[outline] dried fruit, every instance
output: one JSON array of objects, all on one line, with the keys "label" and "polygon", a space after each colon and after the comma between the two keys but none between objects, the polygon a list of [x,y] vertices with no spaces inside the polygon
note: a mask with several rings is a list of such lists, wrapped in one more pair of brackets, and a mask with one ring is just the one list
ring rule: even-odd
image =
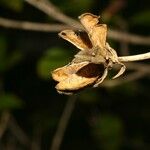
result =
[{"label": "dried fruit", "polygon": [[97,87],[106,77],[109,69],[113,67],[114,64],[118,64],[122,66],[119,72],[112,78],[116,78],[123,74],[126,68],[125,65],[120,62],[119,62],[117,54],[115,50],[111,48],[107,42],[106,43],[107,30],[107,26],[104,24],[99,24],[99,16],[94,15],[90,13],[83,13],[79,18],[81,23],[84,27],[86,32],[75,32],[72,30],[65,30],[59,33],[59,36],[75,45],[80,51],[75,55],[73,60],[67,65],[63,67],[57,69],[52,72],[52,75],[53,79],[59,82],[56,86],[57,91],[60,93],[67,94],[71,94],[88,86],[90,86]]}]

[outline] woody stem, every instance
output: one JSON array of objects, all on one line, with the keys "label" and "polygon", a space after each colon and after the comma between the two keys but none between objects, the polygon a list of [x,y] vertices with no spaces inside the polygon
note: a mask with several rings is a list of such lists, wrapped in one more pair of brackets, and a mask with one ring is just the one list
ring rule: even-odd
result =
[{"label": "woody stem", "polygon": [[130,56],[126,56],[118,57],[118,60],[121,62],[125,62],[138,61],[143,60],[150,59],[150,52],[142,54],[141,54]]}]

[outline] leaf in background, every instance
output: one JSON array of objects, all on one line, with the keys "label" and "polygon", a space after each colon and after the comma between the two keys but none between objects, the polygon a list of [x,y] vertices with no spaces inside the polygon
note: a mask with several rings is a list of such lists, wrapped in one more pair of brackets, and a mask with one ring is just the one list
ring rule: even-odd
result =
[{"label": "leaf in background", "polygon": [[4,72],[4,71],[8,70],[20,61],[22,57],[23,56],[21,52],[17,51],[14,51],[11,55],[6,57],[6,54],[5,56],[4,54],[2,59],[0,59],[0,72]]},{"label": "leaf in background", "polygon": [[55,47],[53,48],[51,48],[46,51],[46,52],[41,58],[38,62],[37,67],[37,71],[40,76],[45,79],[47,79],[51,77],[50,73],[55,69],[57,68],[65,65],[68,64],[69,60],[70,53],[67,51],[61,48]]},{"label": "leaf in background", "polygon": [[18,12],[22,10],[23,6],[23,0],[0,0],[0,5],[3,6],[7,7],[8,8]]},{"label": "leaf in background", "polygon": [[130,20],[131,20],[131,23],[137,25],[150,26],[150,10],[148,10],[140,12],[133,16],[132,16]]},{"label": "leaf in background", "polygon": [[7,69],[8,69],[12,67],[16,64],[21,60],[23,56],[21,52],[17,50],[13,52],[12,52],[11,56],[8,56],[7,60],[6,58],[7,62],[6,65]]},{"label": "leaf in background", "polygon": [[100,146],[103,147],[104,150],[119,150],[120,148],[121,143],[122,145],[121,141],[122,143],[122,136],[123,130],[122,123],[120,119],[114,116],[107,114],[109,115],[104,115],[100,116],[96,122],[95,126],[93,130],[94,130],[94,134],[96,138],[97,138],[99,142],[100,140]]},{"label": "leaf in background", "polygon": [[23,104],[23,103],[18,97],[13,94],[4,94],[0,95],[0,110],[8,109],[12,109],[21,108]]},{"label": "leaf in background", "polygon": [[21,60],[22,56],[23,56],[21,52],[16,50],[16,51],[11,52],[13,53],[8,53],[7,55],[7,40],[4,36],[0,36],[0,72],[6,71],[7,70],[13,66],[18,62]]}]

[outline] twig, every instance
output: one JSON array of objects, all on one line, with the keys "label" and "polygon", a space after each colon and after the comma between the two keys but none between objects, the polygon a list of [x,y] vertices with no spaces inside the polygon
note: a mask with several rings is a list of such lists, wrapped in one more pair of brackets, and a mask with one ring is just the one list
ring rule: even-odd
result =
[{"label": "twig", "polygon": [[125,56],[117,58],[119,59],[119,61],[124,62],[137,61],[143,60],[150,59],[150,52],[147,52],[149,53],[135,55],[131,56]]},{"label": "twig", "polygon": [[[61,31],[65,29],[73,29],[77,30],[77,28],[75,28],[72,27],[68,25],[62,24],[55,24],[41,23],[37,23],[25,21],[18,21],[10,19],[5,19],[7,18],[0,17],[0,26],[7,28],[21,29],[24,30],[40,31],[45,32],[56,32]],[[124,33],[114,30],[109,30],[108,33],[108,37],[115,40],[120,41],[124,41],[126,42],[135,44],[140,45],[150,45],[150,37],[144,37],[132,34]],[[80,28],[78,28],[78,29],[82,29]]]},{"label": "twig", "polygon": [[136,71],[132,73],[131,73],[123,78],[121,79],[111,80],[107,80],[103,83],[100,85],[106,87],[110,87],[119,86],[119,85],[127,83],[138,79],[143,77],[144,76],[148,75],[147,72],[148,71]]},{"label": "twig", "polygon": [[31,146],[30,150],[41,150],[42,134],[42,132],[41,128],[37,127],[34,127],[32,141],[31,142]]},{"label": "twig", "polygon": [[19,21],[8,19],[1,17],[0,18],[0,26],[7,28],[12,28],[26,30],[40,31],[45,32],[53,32],[60,31],[65,29],[70,28],[70,26],[61,24],[54,24],[38,23],[23,21]]},{"label": "twig", "polygon": [[[83,28],[79,22],[74,19],[71,18],[66,15],[50,2],[46,0],[24,0],[27,2],[40,10],[46,14],[54,19],[66,24],[77,29],[83,29]],[[119,31],[113,30],[109,30],[108,33],[108,37],[115,40],[120,41],[124,41],[126,42],[135,44],[140,45],[150,45],[150,37],[145,37],[132,34],[124,33]]]},{"label": "twig", "polygon": [[69,97],[69,98],[64,109],[61,117],[59,121],[58,126],[52,141],[52,146],[51,144],[50,150],[59,150],[61,144],[63,139],[64,133],[68,124],[70,118],[75,105],[75,102],[77,98],[75,94],[74,96]]},{"label": "twig", "polygon": [[[128,24],[123,18],[119,17],[118,18],[116,21],[116,22],[118,26],[122,32],[127,33],[128,31]],[[129,55],[129,46],[128,42],[124,41],[120,41],[120,54],[123,55]],[[120,2],[120,1],[121,0],[117,1]]]},{"label": "twig", "polygon": [[0,122],[0,140],[2,138],[3,134],[4,134],[6,129],[7,129],[10,118],[10,113],[8,111],[4,111],[3,113],[2,111],[2,114]]},{"label": "twig", "polygon": [[27,2],[37,8],[42,11],[49,16],[53,18],[54,18],[54,19],[66,24],[76,28],[82,28],[82,27],[79,22],[73,19],[72,18],[65,15],[55,6],[49,1],[47,0],[24,0]]},{"label": "twig", "polygon": [[136,70],[141,71],[145,71],[150,74],[150,68],[149,70],[150,66],[149,64],[137,63],[133,62],[135,63],[129,62],[131,63],[126,63],[127,68],[130,70]]},{"label": "twig", "polygon": [[150,45],[150,37],[139,36],[134,34],[124,33],[120,31],[112,30],[112,29],[108,31],[108,37],[114,40],[119,41],[123,41],[134,44],[139,45]]},{"label": "twig", "polygon": [[18,140],[19,142],[20,140],[20,143],[28,147],[30,143],[30,141],[28,137],[25,133],[20,127],[17,123],[13,116],[11,114],[10,125],[9,123],[9,128],[14,135]]}]

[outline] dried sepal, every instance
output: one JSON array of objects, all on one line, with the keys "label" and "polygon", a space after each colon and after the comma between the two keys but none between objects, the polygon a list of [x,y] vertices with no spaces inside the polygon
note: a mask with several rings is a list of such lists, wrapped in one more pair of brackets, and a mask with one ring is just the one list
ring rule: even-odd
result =
[{"label": "dried sepal", "polygon": [[107,49],[109,53],[108,52],[109,57],[108,55],[109,59],[111,59],[111,60],[108,65],[108,67],[111,66],[111,67],[115,64],[117,64],[121,66],[120,70],[118,72],[112,79],[115,79],[122,75],[125,71],[126,69],[126,67],[123,63],[119,62],[118,57],[116,51],[112,48],[110,46],[107,42],[106,45],[106,49]]},{"label": "dried sepal", "polygon": [[121,67],[117,74],[113,77],[111,78],[114,79],[115,79],[122,75],[125,71],[126,70],[126,66],[122,63],[118,63],[120,66],[121,64]]},{"label": "dried sepal", "polygon": [[98,87],[104,80],[107,76],[108,72],[108,68],[105,68],[102,76],[98,78],[96,82],[93,86],[94,87]]}]

